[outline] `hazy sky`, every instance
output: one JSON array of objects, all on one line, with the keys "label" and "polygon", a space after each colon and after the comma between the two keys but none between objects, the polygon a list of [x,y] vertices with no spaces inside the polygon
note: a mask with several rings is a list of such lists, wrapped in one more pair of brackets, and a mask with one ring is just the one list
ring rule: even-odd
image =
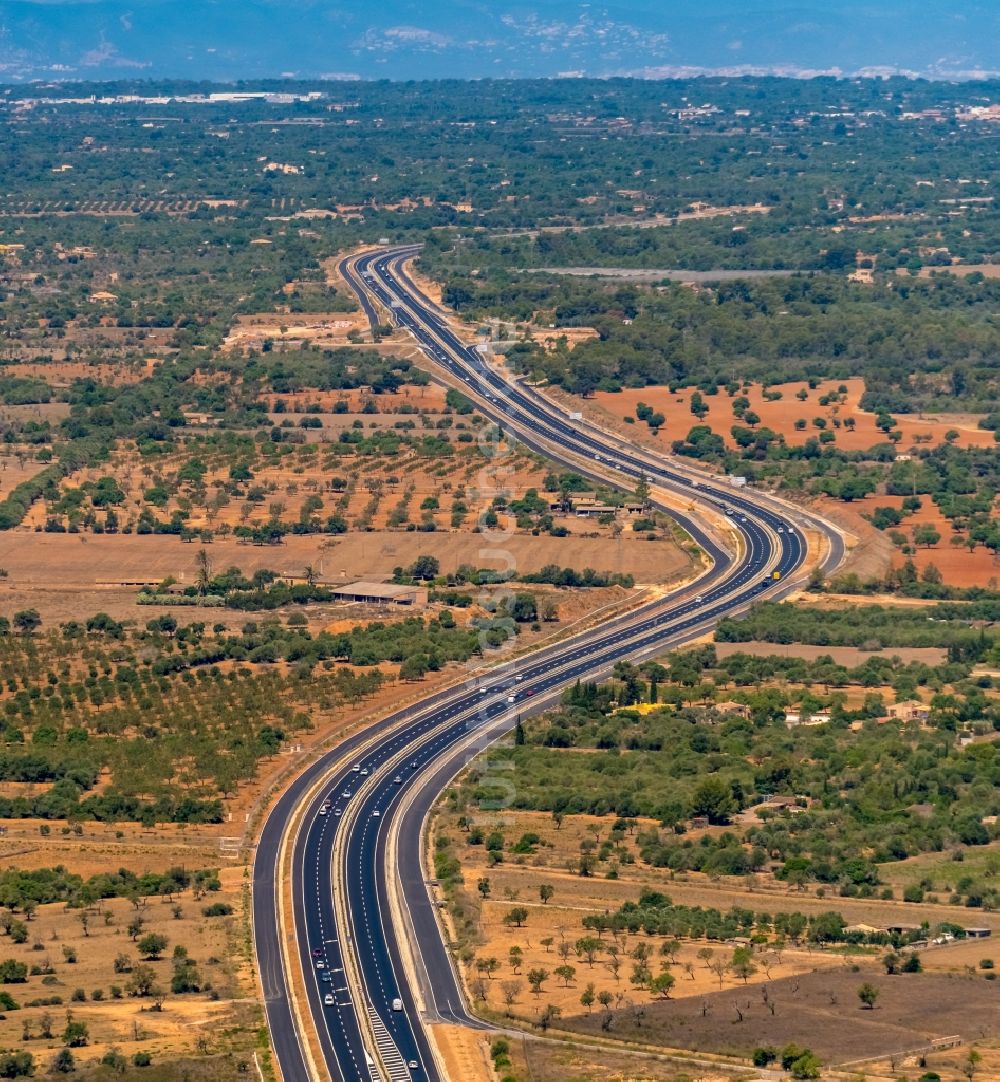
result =
[{"label": "hazy sky", "polygon": [[959,79],[1000,68],[1000,0],[619,0],[397,0],[352,4],[336,0],[0,0],[0,80],[166,76],[225,79],[282,75],[394,78],[558,75],[674,74],[685,69],[734,71],[763,69],[796,74],[833,70],[846,73],[878,68]]}]

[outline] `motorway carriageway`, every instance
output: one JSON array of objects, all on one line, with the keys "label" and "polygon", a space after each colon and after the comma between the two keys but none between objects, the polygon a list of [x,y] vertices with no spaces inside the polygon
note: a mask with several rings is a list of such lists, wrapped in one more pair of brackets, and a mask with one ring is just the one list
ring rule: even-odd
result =
[{"label": "motorway carriageway", "polygon": [[[487,400],[485,411],[511,428],[516,420],[520,440],[559,460],[558,447],[598,462],[598,470],[612,469],[726,508],[744,543],[740,559],[734,560],[689,516],[664,507],[707,552],[715,563],[680,603],[653,602],[594,631],[534,653],[503,667],[503,676],[484,670],[477,685],[448,689],[367,729],[324,756],[297,779],[271,812],[261,836],[254,868],[255,940],[272,1040],[285,1082],[310,1079],[278,943],[274,869],[286,824],[313,784],[335,765],[327,783],[309,798],[293,848],[292,888],[296,943],[306,981],[307,1007],[316,1023],[326,1074],[336,1080],[440,1078],[403,969],[399,933],[392,920],[384,868],[389,821],[405,795],[416,797],[401,821],[398,867],[428,1018],[481,1025],[467,1013],[455,970],[441,937],[420,864],[420,829],[426,809],[469,753],[455,753],[473,734],[480,749],[510,729],[516,714],[534,712],[555,699],[566,684],[609,670],[617,659],[637,660],[694,637],[758,597],[762,588],[781,594],[805,555],[805,540],[798,528],[770,508],[709,482],[640,457],[568,421],[533,391],[504,382],[477,350],[459,341],[434,305],[411,284],[402,265],[417,249],[373,252],[340,266],[373,324],[382,322],[368,295],[369,290],[437,363],[446,367]],[[348,822],[341,846],[342,868],[332,867],[333,841],[342,821]],[[338,927],[334,885],[348,894],[344,901],[349,927]],[[361,978],[365,997],[358,1003],[347,976],[352,964]],[[828,565],[840,561],[840,538],[832,533]],[[570,458],[565,466],[594,475]],[[372,735],[392,729],[387,737],[371,742]],[[404,1010],[390,1009],[397,996]],[[763,578],[776,570],[781,581]]]}]

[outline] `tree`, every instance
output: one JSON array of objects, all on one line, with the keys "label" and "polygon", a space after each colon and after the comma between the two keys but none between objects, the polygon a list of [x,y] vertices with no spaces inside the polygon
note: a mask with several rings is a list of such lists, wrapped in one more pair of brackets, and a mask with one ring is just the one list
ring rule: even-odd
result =
[{"label": "tree", "polygon": [[69,1048],[85,1047],[88,1043],[89,1032],[87,1025],[83,1022],[75,1020],[68,1014],[67,1017],[67,1023],[62,1036],[64,1044]]},{"label": "tree", "polygon": [[523,964],[523,949],[517,945],[509,947],[508,960],[514,973],[517,974],[521,965]]},{"label": "tree", "polygon": [[15,612],[13,616],[13,625],[17,630],[26,635],[31,633],[39,628],[42,622],[41,617],[37,610],[32,608]]},{"label": "tree", "polygon": [[554,971],[555,975],[563,981],[564,987],[568,987],[575,976],[576,970],[572,965],[565,964],[556,967]]},{"label": "tree", "polygon": [[409,574],[413,579],[430,580],[434,578],[439,574],[440,568],[439,561],[434,557],[427,555],[420,555],[408,569]]},{"label": "tree", "polygon": [[541,884],[539,887],[539,895],[543,904],[547,904],[551,899],[554,896],[555,890],[553,886],[549,884]]},{"label": "tree", "polygon": [[863,1006],[863,1009],[873,1010],[880,993],[878,988],[869,982],[865,982],[857,989],[857,995]]},{"label": "tree", "polygon": [[580,997],[580,1004],[585,1007],[589,1014],[596,999],[595,990],[595,986],[593,982],[589,982],[585,987],[584,991]]},{"label": "tree", "polygon": [[522,987],[520,981],[512,980],[505,980],[500,983],[501,992],[507,1011],[508,1017],[511,1013],[510,1009],[517,999]]},{"label": "tree", "polygon": [[477,889],[484,900],[489,897],[491,889],[490,879],[486,877],[483,877],[477,880]]},{"label": "tree", "polygon": [[207,594],[209,585],[211,580],[211,562],[206,550],[202,548],[198,550],[195,558],[196,572],[195,584],[199,595],[203,597]]},{"label": "tree", "polygon": [[585,960],[590,968],[594,965],[598,954],[600,953],[603,947],[603,943],[599,938],[592,936],[582,937],[576,941],[576,951],[579,957]]},{"label": "tree", "polygon": [[982,1058],[981,1055],[975,1048],[971,1048],[962,1064],[962,1073],[971,1081],[974,1077]]},{"label": "tree", "polygon": [[169,941],[167,937],[154,933],[149,933],[137,942],[137,947],[143,958],[153,961],[158,960],[168,945]]},{"label": "tree", "polygon": [[554,1020],[558,1018],[561,1014],[561,1008],[554,1004],[547,1004],[539,1020],[539,1024],[543,1032],[547,1030]]},{"label": "tree", "polygon": [[913,534],[915,545],[923,545],[927,547],[934,547],[941,539],[941,534],[933,525],[927,524],[920,524],[914,527]]},{"label": "tree", "polygon": [[157,990],[156,981],[156,974],[152,967],[147,965],[137,965],[134,969],[126,987],[130,995],[141,998],[153,996]]},{"label": "tree", "polygon": [[722,777],[710,776],[703,779],[695,789],[692,795],[692,812],[696,815],[706,816],[712,824],[726,824],[731,814],[737,810],[731,787]]},{"label": "tree", "polygon": [[743,980],[744,984],[748,983],[749,978],[757,972],[757,968],[753,961],[750,949],[746,947],[736,947],[729,967],[735,976]]},{"label": "tree", "polygon": [[75,1059],[69,1049],[65,1048],[59,1051],[55,1057],[50,1068],[52,1073],[71,1073],[76,1071]]},{"label": "tree", "polygon": [[528,983],[531,987],[532,991],[536,996],[540,994],[542,985],[550,976],[549,972],[543,968],[539,967],[530,970],[527,976]]},{"label": "tree", "polygon": [[663,969],[660,973],[651,979],[649,983],[650,992],[655,995],[658,995],[665,999],[669,999],[671,990],[675,982],[674,976],[670,973],[668,969]]},{"label": "tree", "polygon": [[529,915],[527,908],[523,907],[514,907],[506,913],[502,920],[508,927],[513,926],[518,928],[522,927]]}]

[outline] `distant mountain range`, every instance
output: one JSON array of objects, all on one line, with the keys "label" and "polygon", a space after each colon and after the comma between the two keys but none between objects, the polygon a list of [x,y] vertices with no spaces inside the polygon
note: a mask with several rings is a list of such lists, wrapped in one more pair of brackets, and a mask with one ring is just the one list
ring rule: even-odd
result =
[{"label": "distant mountain range", "polygon": [[899,73],[944,78],[966,78],[995,74],[1000,67],[1000,4],[995,0],[729,0],[399,0],[351,4],[337,0],[0,0],[0,81],[106,79],[144,77],[226,80],[292,75],[302,78],[393,78],[669,75],[764,72],[789,75]]}]

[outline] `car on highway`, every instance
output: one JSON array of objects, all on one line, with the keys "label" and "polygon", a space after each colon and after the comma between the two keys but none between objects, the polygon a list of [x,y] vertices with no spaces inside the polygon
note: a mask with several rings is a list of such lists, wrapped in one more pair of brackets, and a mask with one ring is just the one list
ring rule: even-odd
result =
[{"label": "car on highway", "polygon": [[324,997],[324,1005],[331,1006],[335,1004],[335,1000],[332,993],[327,993]]},{"label": "car on highway", "polygon": [[413,760],[412,762],[411,760],[410,766],[412,769],[416,769],[418,765],[417,761]]},{"label": "car on highway", "polygon": [[367,768],[363,768],[360,772],[362,777],[363,776],[368,776],[369,772]]},{"label": "car on highway", "polygon": [[355,764],[352,768],[352,772],[356,773],[360,773],[361,771],[361,765],[359,764]]},{"label": "car on highway", "polygon": [[401,785],[403,780],[401,776],[397,774],[393,780],[395,785]]},{"label": "car on highway", "polygon": [[352,795],[353,794],[349,791],[346,790],[342,792],[341,796],[345,799],[349,799]]},{"label": "car on highway", "polygon": [[332,983],[332,974],[328,971],[324,970],[320,975],[320,980],[325,983]]},{"label": "car on highway", "polygon": [[323,950],[318,947],[312,949],[311,953],[314,958],[320,958],[323,954]]},{"label": "car on highway", "polygon": [[319,959],[316,963],[316,970],[323,970],[325,967],[325,962]]},{"label": "car on highway", "polygon": [[515,697],[513,694],[507,696],[506,700],[508,704],[513,704],[515,701]]},{"label": "car on highway", "polygon": [[694,597],[694,602],[698,603],[702,603],[704,599],[702,595],[698,595]]},{"label": "car on highway", "polygon": [[377,808],[372,811],[371,816],[374,817],[380,817],[380,810]]},{"label": "car on highway", "polygon": [[401,1012],[403,1009],[403,1004],[401,999],[397,997],[392,1000],[391,1007],[394,1012]]},{"label": "car on highway", "polygon": [[419,1070],[419,1064],[417,1060],[412,1059],[409,1060],[407,1065],[409,1070],[414,1071]]}]

